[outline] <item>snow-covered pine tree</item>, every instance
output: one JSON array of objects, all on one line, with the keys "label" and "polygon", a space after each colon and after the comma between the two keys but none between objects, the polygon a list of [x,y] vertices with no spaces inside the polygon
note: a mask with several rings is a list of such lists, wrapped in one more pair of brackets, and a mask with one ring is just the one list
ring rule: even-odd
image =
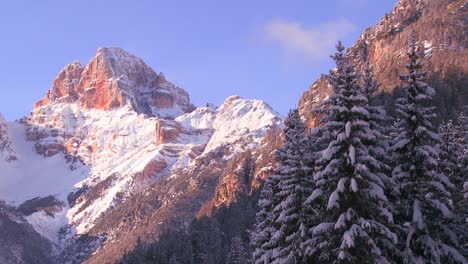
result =
[{"label": "snow-covered pine tree", "polygon": [[231,240],[231,243],[226,263],[229,264],[245,264],[247,263],[246,250],[243,244],[242,238],[238,236],[234,236]]},{"label": "snow-covered pine tree", "polygon": [[310,169],[307,165],[306,152],[308,143],[305,124],[301,120],[298,110],[294,109],[290,111],[285,121],[284,136],[285,144],[277,151],[277,166],[276,173],[268,178],[261,192],[261,197],[259,202],[260,210],[257,214],[255,229],[253,233],[252,240],[255,250],[253,255],[255,263],[285,263],[304,263],[301,248],[302,239],[308,228],[306,218],[310,213],[304,203],[305,199],[311,194],[311,179],[308,174]]},{"label": "snow-covered pine tree", "polygon": [[254,249],[253,256],[253,262],[256,264],[269,264],[272,256],[274,246],[277,246],[272,243],[272,237],[276,230],[274,224],[274,219],[273,210],[277,204],[278,183],[279,177],[276,175],[272,175],[266,179],[264,184],[261,190],[258,204],[259,210],[256,215],[254,229],[251,233],[251,244]]},{"label": "snow-covered pine tree", "polygon": [[[391,126],[393,122],[393,118],[388,115],[383,105],[380,105],[377,99],[377,93],[380,85],[374,78],[371,66],[368,64],[364,71],[362,88],[368,104],[363,107],[369,114],[369,126],[375,136],[368,144],[369,153],[376,161],[374,171],[383,182],[385,188],[384,190],[386,195],[390,202],[385,202],[387,209],[394,213],[394,209],[392,203],[396,199],[397,195],[395,192],[395,183],[391,176],[393,161],[393,156],[389,154],[390,152],[390,136],[394,130]],[[391,243],[381,246],[386,250],[385,254],[395,260],[398,253],[398,250],[395,243]],[[396,228],[393,219],[388,224],[388,228],[394,232]]]},{"label": "snow-covered pine tree", "polygon": [[[463,192],[464,184],[468,179],[468,175],[466,158],[464,155],[464,133],[466,133],[462,124],[463,116],[461,113],[458,125],[456,125],[450,120],[442,124],[439,128],[439,132],[441,139],[438,146],[439,156],[439,163],[442,169],[442,172],[446,174],[453,185],[454,186],[450,189],[454,211],[454,219],[450,229],[454,230],[457,234],[460,242],[460,248],[463,248],[464,244],[468,243],[468,231],[466,219],[468,219],[468,205],[465,200]],[[468,248],[464,250],[465,257],[468,253]]]},{"label": "snow-covered pine tree", "polygon": [[294,109],[289,112],[285,122],[284,136],[285,144],[277,151],[277,160],[278,162],[276,172],[279,178],[278,185],[278,195],[279,202],[273,211],[275,218],[274,224],[277,232],[272,236],[272,242],[276,245],[270,263],[273,264],[288,264],[303,263],[303,256],[301,248],[303,234],[310,228],[307,225],[306,217],[309,213],[308,208],[304,203],[306,198],[312,193],[311,179],[307,173],[311,170],[307,165],[307,161],[305,155],[307,148],[306,126],[302,121],[298,110]]},{"label": "snow-covered pine tree", "polygon": [[380,175],[379,175],[384,182],[388,191],[393,189],[395,184],[391,177],[391,168],[392,158],[389,154],[390,142],[390,135],[392,131],[390,125],[392,122],[392,118],[387,115],[386,111],[382,105],[379,105],[376,99],[378,88],[380,86],[373,76],[372,69],[369,64],[365,70],[363,78],[363,91],[368,103],[364,108],[369,112],[369,126],[373,131],[375,138],[369,145],[369,152],[379,163],[379,167]]},{"label": "snow-covered pine tree", "polygon": [[322,133],[322,140],[328,143],[327,148],[322,151],[316,167],[314,177],[316,187],[308,201],[324,201],[323,210],[320,216],[321,223],[313,228],[312,241],[317,248],[313,251],[317,256],[319,263],[390,263],[392,259],[386,258],[385,253],[389,251],[386,247],[396,243],[396,237],[387,226],[393,221],[386,195],[384,194],[385,184],[381,176],[379,161],[371,156],[369,148],[376,144],[376,131],[370,127],[369,122],[368,102],[358,83],[358,75],[344,53],[345,49],[340,41],[337,46],[337,51],[333,57],[337,67],[329,74],[328,79],[333,88],[334,94],[326,101],[322,111],[323,115],[322,122],[323,129],[330,133]]},{"label": "snow-covered pine tree", "polygon": [[414,37],[407,54],[409,62],[405,65],[409,73],[401,75],[402,85],[404,96],[397,100],[397,111],[400,117],[399,130],[392,147],[398,155],[397,164],[393,171],[393,176],[398,185],[399,197],[397,220],[403,230],[400,240],[402,246],[405,263],[425,263],[429,264],[452,263],[465,263],[464,258],[456,248],[456,235],[448,226],[453,217],[450,204],[450,194],[448,190],[451,186],[449,179],[441,172],[438,162],[438,154],[435,148],[440,139],[433,126],[432,121],[435,116],[433,107],[429,107],[428,103],[435,91],[424,82],[426,73],[421,70],[422,66],[416,41]]},{"label": "snow-covered pine tree", "polygon": [[[313,228],[321,222],[320,218],[325,208],[323,205],[323,197],[315,197],[314,192],[308,197],[304,203],[305,208],[307,208],[305,215],[305,222],[308,229],[304,230],[303,239],[301,246],[305,259],[305,263],[321,263],[318,261],[317,242],[313,234]],[[311,170],[308,174],[308,176],[311,182],[312,191],[316,189],[315,183],[313,179],[314,169],[321,155],[321,151],[327,147],[328,145],[327,139],[330,132],[326,130],[320,125],[309,130],[307,138],[308,142],[307,147],[306,159]],[[315,113],[320,114],[318,110]]]}]

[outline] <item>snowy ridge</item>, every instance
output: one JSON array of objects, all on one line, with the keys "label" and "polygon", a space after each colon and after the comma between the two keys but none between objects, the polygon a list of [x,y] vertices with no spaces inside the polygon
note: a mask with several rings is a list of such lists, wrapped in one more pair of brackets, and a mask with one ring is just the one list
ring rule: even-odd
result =
[{"label": "snowy ridge", "polygon": [[[34,110],[31,121],[34,125],[30,132],[34,134],[48,134],[49,128],[59,129],[62,134],[52,138],[64,145],[73,145],[72,150],[83,162],[89,166],[89,172],[83,176],[83,180],[75,182],[74,188],[92,188],[104,180],[112,178],[111,185],[101,193],[100,197],[92,202],[85,200],[71,208],[67,215],[71,223],[76,225],[77,233],[84,233],[92,227],[92,223],[113,204],[117,195],[128,196],[132,192],[146,186],[166,172],[180,160],[190,160],[189,156],[194,146],[206,144],[209,138],[207,134],[190,130],[182,130],[174,142],[158,142],[157,127],[161,120],[153,117],[149,118],[135,112],[131,108],[126,107],[108,111],[93,109],[83,109],[75,104],[52,104]],[[134,177],[137,173],[144,171],[148,165],[156,160],[160,165],[152,179],[136,181]],[[38,141],[43,145],[54,141],[48,136]],[[81,208],[86,203],[90,204],[85,209]],[[163,126],[163,130],[171,127]]]},{"label": "snowy ridge", "polygon": [[280,114],[275,111],[268,105],[264,102],[260,100],[244,99],[238,96],[232,96],[227,98],[223,104],[217,109],[217,115],[213,123],[214,133],[205,149],[205,153],[223,145],[233,143],[238,140],[247,137],[254,137],[254,144],[259,144],[261,139],[272,126],[282,126],[282,118]]},{"label": "snowy ridge", "polygon": [[16,205],[33,198],[40,196],[57,195],[59,199],[65,200],[68,193],[73,190],[73,185],[84,178],[88,169],[84,166],[72,172],[61,154],[46,158],[36,153],[33,143],[26,141],[25,129],[24,125],[17,122],[13,122],[8,125],[9,132],[12,136],[12,143],[18,155],[18,160],[14,162],[7,162],[0,159],[0,200],[4,200],[9,203]]},{"label": "snowy ridge", "polygon": [[[64,206],[61,211],[52,217],[42,212],[37,212],[26,218],[39,233],[54,243],[58,241],[57,232],[62,226],[71,225],[73,233],[83,234],[93,228],[95,221],[112,206],[136,192],[143,190],[159,179],[166,177],[175,177],[180,170],[189,171],[197,158],[223,146],[229,146],[231,153],[237,153],[258,147],[261,140],[269,128],[282,125],[281,116],[261,100],[250,100],[234,96],[228,98],[219,109],[204,107],[180,116],[173,120],[150,117],[137,113],[131,106],[127,106],[109,110],[85,109],[77,103],[52,103],[36,108],[32,113],[26,126],[16,122],[10,124],[10,133],[15,135],[13,143],[18,150],[20,160],[14,164],[1,163],[0,166],[9,174],[0,176],[0,199],[17,205],[31,198],[52,195],[67,205],[67,195],[75,191],[102,188],[98,197],[85,196],[70,207]],[[45,172],[35,176],[38,171]]]},{"label": "snowy ridge", "polygon": [[191,113],[186,114],[178,117],[175,120],[182,123],[186,127],[200,129],[214,129],[213,134],[206,147],[204,153],[207,153],[221,146],[233,143],[240,139],[251,137],[255,139],[253,143],[258,144],[260,140],[271,127],[276,126],[281,127],[283,117],[262,100],[244,99],[238,96],[229,96],[220,107],[216,109],[209,107],[205,107],[199,108]]},{"label": "snowy ridge", "polygon": [[186,127],[200,129],[213,129],[214,120],[216,119],[216,115],[217,113],[215,109],[211,107],[200,107],[190,113],[177,117],[175,120],[179,122]]}]

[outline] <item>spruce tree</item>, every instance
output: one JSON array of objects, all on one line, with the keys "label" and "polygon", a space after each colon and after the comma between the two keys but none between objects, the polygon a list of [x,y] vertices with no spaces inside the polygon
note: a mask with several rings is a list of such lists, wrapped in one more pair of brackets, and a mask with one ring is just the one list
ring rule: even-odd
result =
[{"label": "spruce tree", "polygon": [[[257,263],[277,263],[286,264],[303,263],[303,256],[301,248],[303,236],[308,228],[306,221],[307,208],[304,204],[305,199],[309,196],[312,190],[310,180],[307,174],[309,170],[305,156],[305,152],[307,148],[306,126],[301,120],[298,110],[296,109],[290,111],[285,121],[284,137],[285,145],[277,151],[277,165],[276,174],[270,177],[271,179],[266,182],[260,203],[261,210],[257,216],[257,229],[254,238],[254,245],[256,249],[254,253],[254,258]],[[264,196],[270,196],[269,199],[263,200]],[[257,243],[260,241],[264,242],[261,246]],[[273,198],[269,195],[274,193]],[[268,208],[269,212],[265,212]]]},{"label": "spruce tree", "polygon": [[363,107],[369,112],[369,126],[373,131],[375,138],[369,145],[369,153],[379,162],[380,176],[383,179],[386,186],[386,189],[389,193],[394,188],[395,184],[391,177],[391,168],[392,158],[389,154],[390,148],[390,135],[392,131],[390,125],[392,121],[391,117],[387,115],[386,111],[382,105],[379,105],[376,98],[378,89],[380,85],[374,78],[370,65],[367,65],[363,78],[363,91],[368,103]]},{"label": "spruce tree", "polygon": [[231,239],[231,243],[229,251],[227,260],[227,264],[247,264],[246,251],[242,240],[239,236],[235,236]]},{"label": "spruce tree", "polygon": [[[330,132],[326,130],[322,126],[318,126],[311,129],[310,130],[307,137],[307,152],[305,156],[307,161],[307,164],[310,169],[308,175],[312,191],[311,195],[305,200],[304,205],[307,209],[305,213],[305,221],[307,228],[303,236],[301,247],[304,254],[305,263],[321,263],[318,261],[317,252],[318,246],[314,236],[312,235],[314,227],[321,223],[321,216],[325,208],[323,205],[323,197],[315,195],[317,194],[315,182],[313,179],[315,168],[321,155],[321,151],[326,148],[328,143],[326,141]],[[319,110],[314,110],[315,113],[320,115]]]},{"label": "spruce tree", "polygon": [[463,196],[461,192],[463,184],[466,179],[463,157],[463,137],[457,126],[453,123],[452,119],[441,125],[439,128],[439,132],[441,139],[438,146],[439,156],[439,161],[442,171],[449,179],[454,186],[451,188],[453,204],[457,205],[463,200]]},{"label": "spruce tree", "polygon": [[450,194],[449,189],[452,185],[447,177],[441,170],[438,163],[438,153],[435,147],[440,139],[432,123],[435,116],[433,107],[427,106],[435,91],[424,82],[426,73],[422,71],[422,67],[416,41],[412,40],[408,54],[407,73],[400,76],[402,83],[403,97],[398,99],[396,107],[400,118],[398,126],[399,130],[394,142],[393,149],[398,155],[397,164],[393,171],[393,176],[398,185],[399,198],[397,219],[402,231],[400,239],[404,257],[404,263],[466,263],[463,257],[456,248],[456,235],[450,228],[449,222],[453,219],[450,203]]},{"label": "spruce tree", "polygon": [[276,230],[273,224],[274,220],[273,209],[277,206],[278,181],[279,177],[276,175],[272,175],[266,179],[264,184],[261,190],[258,204],[259,210],[256,215],[254,229],[251,233],[251,244],[254,249],[253,256],[253,260],[255,264],[265,264],[270,263],[270,258],[272,257],[273,249],[275,246],[272,242],[272,237]]},{"label": "spruce tree", "polygon": [[273,213],[276,217],[274,223],[276,230],[272,240],[276,245],[271,262],[273,264],[303,263],[303,256],[301,247],[303,236],[308,228],[306,218],[309,211],[304,202],[309,197],[312,192],[311,180],[308,176],[309,169],[305,155],[307,148],[306,126],[302,121],[298,110],[295,109],[290,111],[285,121],[285,127],[284,132],[285,144],[278,151],[277,156],[278,166],[276,171],[279,177],[278,186],[278,196],[279,202],[277,206],[273,209]]},{"label": "spruce tree", "polygon": [[319,201],[323,209],[319,218],[321,222],[313,228],[311,242],[316,247],[313,252],[320,263],[390,263],[390,259],[386,257],[387,248],[396,242],[396,237],[388,227],[392,220],[392,216],[387,198],[384,192],[385,186],[380,162],[372,156],[370,148],[377,145],[378,133],[369,123],[370,116],[368,103],[367,99],[358,83],[358,76],[345,54],[343,45],[339,42],[337,46],[337,51],[333,57],[337,67],[328,75],[328,81],[332,85],[334,94],[325,102],[322,111],[323,117],[320,124],[326,132],[322,133],[320,141],[327,143],[327,147],[322,151],[314,173],[314,183],[316,187],[308,201],[310,202]]},{"label": "spruce tree", "polygon": [[[450,120],[442,124],[439,128],[439,132],[441,139],[438,146],[439,156],[439,162],[443,173],[445,173],[453,185],[450,189],[452,203],[453,205],[454,218],[450,226],[458,235],[460,247],[461,248],[468,243],[468,230],[466,221],[468,218],[468,204],[464,197],[463,190],[465,181],[467,181],[468,174],[466,160],[464,154],[464,147],[465,143],[463,135],[465,131],[462,124],[459,122],[463,120],[461,117],[457,125]],[[468,247],[461,253],[468,254]]]}]

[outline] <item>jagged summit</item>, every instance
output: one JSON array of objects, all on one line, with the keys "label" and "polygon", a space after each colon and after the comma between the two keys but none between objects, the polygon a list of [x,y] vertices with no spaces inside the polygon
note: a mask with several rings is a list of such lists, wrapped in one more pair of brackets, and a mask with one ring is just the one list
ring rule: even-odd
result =
[{"label": "jagged summit", "polygon": [[191,111],[194,109],[187,92],[166,80],[164,74],[157,74],[141,59],[120,48],[99,48],[93,59],[84,67],[78,62],[74,62],[64,67],[55,79],[51,88],[45,97],[36,103],[35,108],[54,103],[77,103],[88,110],[93,108],[107,110],[129,105],[137,112],[152,116],[172,118]]}]

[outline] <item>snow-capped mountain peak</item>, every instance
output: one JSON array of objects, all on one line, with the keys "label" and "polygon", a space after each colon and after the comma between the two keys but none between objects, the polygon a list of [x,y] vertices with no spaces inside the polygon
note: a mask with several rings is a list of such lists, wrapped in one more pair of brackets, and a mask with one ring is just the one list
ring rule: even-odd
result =
[{"label": "snow-capped mountain peak", "polygon": [[[127,222],[120,223],[118,227],[107,225],[108,215],[122,209],[126,202],[133,199],[144,202],[147,196],[153,197],[148,206],[153,206],[152,212],[161,220],[153,228],[157,229],[171,217],[180,214],[181,219],[190,219],[200,211],[235,200],[237,189],[258,182],[254,177],[263,177],[271,170],[274,156],[269,148],[265,149],[265,139],[270,131],[278,132],[282,126],[282,117],[263,101],[231,96],[219,107],[208,106],[197,108],[191,105],[187,92],[167,81],[163,74],[157,74],[139,58],[119,48],[100,48],[94,58],[84,67],[77,61],[64,67],[55,80],[46,96],[36,104],[29,118],[7,125],[0,117],[0,142],[10,142],[11,150],[18,146],[19,160],[12,165],[0,162],[0,166],[7,175],[0,174],[0,199],[12,205],[43,203],[53,202],[53,212],[46,212],[41,209],[29,210],[24,217],[38,232],[56,246],[58,254],[69,254],[66,246],[75,247],[79,237],[93,234],[96,249],[105,250],[102,243],[106,239],[111,243],[117,243],[118,230],[130,227]],[[244,163],[254,160],[257,164],[253,178],[247,182],[243,182],[245,178],[237,179],[239,163]],[[9,132],[14,134],[13,141],[8,138]],[[115,223],[126,220],[117,218]],[[188,192],[192,198],[186,200]],[[216,192],[224,193],[218,196]]]},{"label": "snow-capped mountain peak", "polygon": [[46,97],[36,103],[36,108],[55,103],[77,103],[81,106],[88,109],[97,109],[108,110],[130,105],[136,112],[151,116],[156,116],[173,118],[193,110],[188,93],[184,90],[167,81],[163,74],[157,74],[141,59],[120,48],[99,48],[94,58],[84,67],[78,62],[74,62],[64,67],[55,80]]}]

